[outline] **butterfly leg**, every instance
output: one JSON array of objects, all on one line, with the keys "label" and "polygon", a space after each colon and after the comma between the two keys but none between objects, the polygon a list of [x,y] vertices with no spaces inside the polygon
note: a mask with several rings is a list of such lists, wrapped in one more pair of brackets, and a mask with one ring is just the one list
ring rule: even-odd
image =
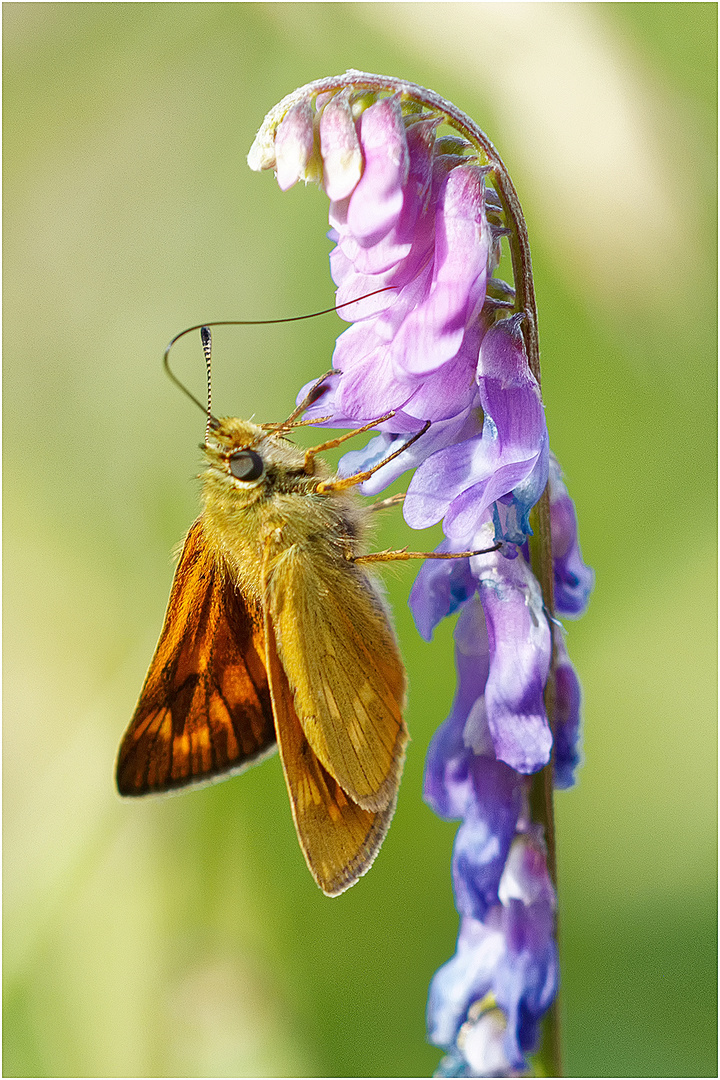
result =
[{"label": "butterfly leg", "polygon": [[276,430],[280,431],[284,430],[287,426],[292,426],[298,417],[307,409],[319,399],[326,389],[323,384],[333,373],[332,369],[323,374],[312,386],[305,397],[283,424],[279,425]]},{"label": "butterfly leg", "polygon": [[399,493],[374,503],[368,508],[371,511],[376,511],[391,508],[400,505],[404,502],[406,495],[405,493]]},{"label": "butterfly leg", "polygon": [[404,549],[390,550],[358,556],[348,555],[349,560],[357,564],[362,563],[393,561],[405,561],[413,559],[456,559],[488,554],[500,549],[502,543],[497,543],[489,548],[455,553],[421,552],[411,552]]},{"label": "butterfly leg", "polygon": [[298,417],[319,399],[326,389],[322,384],[334,373],[332,369],[320,377],[312,386],[305,397],[284,422],[278,424],[272,423],[258,425],[270,434],[281,434],[285,431],[296,427],[327,422],[331,419],[331,416],[310,420],[298,421]]},{"label": "butterfly leg", "polygon": [[[423,427],[397,449],[370,469],[345,478],[336,478],[321,482],[316,489],[318,493],[333,491],[340,491],[356,485],[368,479],[381,468],[393,460],[406,450],[422,436],[431,426],[431,421],[428,420]],[[384,417],[351,434],[356,434],[368,429],[386,418]]]},{"label": "butterfly leg", "polygon": [[[305,457],[305,471],[308,475],[312,475],[314,458],[317,454],[336,447],[355,436],[365,432],[390,419],[396,414],[393,410],[386,414],[358,428],[352,430],[340,436],[327,441],[307,450]],[[318,486],[318,492],[330,490],[331,488],[324,483]],[[333,483],[332,489],[336,491]],[[350,486],[344,483],[343,486]]]}]

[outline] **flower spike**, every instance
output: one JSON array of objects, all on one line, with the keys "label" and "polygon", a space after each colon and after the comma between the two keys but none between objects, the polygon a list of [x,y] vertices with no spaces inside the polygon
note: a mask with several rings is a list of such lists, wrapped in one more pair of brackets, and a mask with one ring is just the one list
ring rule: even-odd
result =
[{"label": "flower spike", "polygon": [[[414,470],[403,503],[404,520],[415,529],[441,521],[445,539],[417,575],[409,601],[419,632],[428,640],[439,620],[459,610],[455,633],[458,686],[452,710],[430,743],[425,774],[425,800],[442,817],[461,820],[453,855],[453,883],[461,922],[456,953],[433,977],[428,1008],[428,1035],[446,1051],[438,1076],[516,1076],[526,1073],[544,1019],[543,1075],[560,1075],[556,998],[558,974],[552,787],[571,787],[579,760],[580,690],[554,610],[573,617],[584,611],[594,578],[580,556],[575,511],[550,448],[540,386],[538,327],[529,240],[517,193],[497,150],[475,122],[435,92],[402,80],[352,70],[300,87],[268,112],[247,158],[252,169],[273,169],[283,190],[300,179],[320,183],[330,200],[331,273],[337,293],[348,328],[338,337],[322,401],[309,407],[306,417],[337,427],[377,429],[364,448],[344,454],[338,471],[367,495],[376,495],[405,472]],[[512,282],[497,276],[504,244],[511,255]]]}]

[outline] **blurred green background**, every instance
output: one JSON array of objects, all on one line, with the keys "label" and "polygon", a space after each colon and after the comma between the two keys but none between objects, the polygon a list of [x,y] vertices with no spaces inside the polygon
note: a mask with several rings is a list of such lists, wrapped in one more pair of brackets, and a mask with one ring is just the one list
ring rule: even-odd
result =
[{"label": "blurred green background", "polygon": [[[161,624],[172,575],[170,552],[196,515],[201,417],[161,374],[161,351],[174,332],[204,319],[273,317],[311,311],[331,303],[325,197],[311,187],[280,194],[271,176],[249,173],[244,157],[266,110],[298,84],[352,67],[402,76],[434,88],[476,118],[501,150],[524,203],[534,254],[540,311],[544,390],[551,438],[577,503],[584,554],[598,576],[589,614],[569,629],[569,648],[585,686],[585,763],[577,789],[557,797],[566,1069],[573,1076],[708,1076],[716,1074],[715,413],[716,4],[37,4],[5,3],[5,396],[4,1076],[418,1076],[432,1074],[440,1053],[424,1041],[424,1006],[431,973],[453,952],[457,926],[448,868],[455,826],[437,820],[421,801],[423,759],[430,736],[449,709],[454,683],[450,624],[428,646],[418,639],[404,603],[415,571],[408,567],[386,574],[410,677],[409,725],[413,736],[395,821],[374,870],[341,899],[326,900],[314,886],[298,849],[278,758],[227,784],[165,800],[121,803],[113,788],[113,755],[135,703]],[[217,412],[280,420],[304,382],[325,370],[340,322],[333,316],[291,326],[215,331],[214,401]],[[178,349],[177,367],[202,396],[200,352],[195,341]],[[387,516],[378,544],[407,543],[399,517]]]}]

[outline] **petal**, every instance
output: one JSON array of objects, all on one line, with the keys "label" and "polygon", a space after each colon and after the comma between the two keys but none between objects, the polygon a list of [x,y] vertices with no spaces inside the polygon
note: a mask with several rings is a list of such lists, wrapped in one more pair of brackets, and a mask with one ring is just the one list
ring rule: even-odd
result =
[{"label": "petal", "polygon": [[[412,588],[408,603],[413,613],[418,631],[426,640],[430,641],[435,626],[444,618],[455,611],[459,605],[472,596],[477,584],[477,573],[473,571],[471,562],[463,558],[450,560],[427,560],[421,567]],[[476,531],[463,539],[459,545],[446,539],[437,547],[436,552],[480,551],[491,547],[493,543],[492,525],[489,519]],[[461,652],[473,652],[463,645],[459,636],[466,625],[465,612],[455,631],[455,640]],[[478,611],[483,630],[473,627],[472,633],[479,642],[481,633],[485,636],[484,617],[480,605],[475,605],[472,610]]]},{"label": "petal", "polygon": [[464,817],[477,802],[476,790],[479,782],[475,774],[481,766],[478,754],[484,747],[492,754],[492,746],[484,713],[484,692],[488,671],[488,644],[481,604],[470,602],[462,611],[455,632],[458,683],[450,715],[437,731],[430,744],[426,762],[424,798],[439,816],[449,819]]},{"label": "petal", "polygon": [[[478,321],[467,330],[458,355],[436,371],[416,377],[411,383],[416,389],[406,403],[405,411],[417,417],[435,422],[453,417],[461,411],[471,406],[477,409],[478,418],[482,416],[479,406],[479,396],[475,382],[475,375],[480,337],[482,329]],[[474,426],[473,433],[481,431],[481,422]]]},{"label": "petal", "polygon": [[[379,299],[384,301],[384,306],[372,320],[367,319],[358,326],[345,331],[336,344],[336,359],[343,361],[341,371],[353,362],[357,362],[373,352],[379,344],[392,357],[392,344],[404,321],[412,311],[426,296],[431,283],[432,266],[413,268],[411,273],[407,273],[407,259],[398,265],[398,271],[384,275],[375,275],[365,281],[373,289],[383,288],[388,291],[379,294]],[[396,365],[399,377],[405,378],[408,374],[403,367]],[[348,344],[352,339],[354,351],[352,355],[346,355]],[[352,330],[363,337],[361,346],[354,338]]]},{"label": "petal", "polygon": [[480,166],[464,165],[452,170],[446,180],[437,204],[435,216],[435,248],[431,286],[427,298],[410,312],[395,338],[392,345],[395,362],[407,372],[425,373],[438,368],[458,353],[469,322],[479,312],[485,297],[489,238],[483,212],[484,171]]},{"label": "petal", "polygon": [[554,912],[547,905],[540,903],[527,906],[520,900],[511,900],[503,910],[503,925],[506,947],[499,957],[493,976],[493,991],[498,1004],[506,1016],[507,1026],[504,1043],[505,1053],[517,1070],[527,1068],[526,1054],[537,1050],[538,1022],[554,1000],[558,984],[558,963],[557,948],[554,938]]},{"label": "petal", "polygon": [[529,514],[543,493],[547,484],[549,455],[547,432],[542,435],[542,443],[533,468],[525,478],[506,496],[496,502],[493,510],[496,539],[510,544],[523,545],[532,531],[529,524]]},{"label": "petal", "polygon": [[483,920],[489,908],[498,903],[498,890],[522,806],[523,784],[516,772],[503,763],[487,757],[472,755],[470,767],[473,780],[473,797],[463,822],[457,832],[453,853],[453,876],[456,905],[459,913]]},{"label": "petal", "polygon": [[320,145],[323,162],[323,185],[326,193],[331,201],[343,200],[349,196],[355,188],[362,174],[363,166],[363,157],[350,104],[350,89],[347,88],[331,99],[321,112],[319,124]]},{"label": "petal", "polygon": [[562,472],[555,457],[550,455],[550,495],[552,550],[553,554],[555,606],[558,614],[569,617],[579,617],[586,609],[594,583],[594,572],[583,563],[578,539],[575,509],[562,478]]},{"label": "petal", "polygon": [[409,486],[404,513],[406,521],[414,528],[426,528],[445,517],[444,530],[451,540],[473,531],[495,501],[505,494],[526,475],[532,465],[525,459],[503,462],[502,447],[498,440],[487,436],[488,424],[486,420],[482,434],[442,449],[431,456],[418,469]]},{"label": "petal", "polygon": [[555,683],[555,709],[554,736],[555,751],[553,760],[555,788],[566,789],[572,787],[575,782],[575,771],[581,762],[580,733],[581,689],[577,675],[569,658],[562,633],[557,631],[555,644],[556,654]]},{"label": "petal", "polygon": [[552,742],[543,700],[543,693],[549,669],[551,650],[551,634],[544,612],[540,588],[524,559],[506,560],[496,553],[474,557],[470,562],[479,579],[479,590],[487,625],[490,650],[490,669],[485,692],[488,719],[496,756],[521,773],[531,773],[544,766],[549,759]]},{"label": "petal", "polygon": [[494,1008],[482,1013],[478,1019],[464,1026],[462,1036],[462,1054],[469,1067],[465,1075],[476,1077],[502,1077],[515,1075],[515,1071],[505,1055],[505,1034],[507,1026],[505,1018],[500,1009]]},{"label": "petal", "polygon": [[505,949],[504,935],[500,929],[466,917],[462,920],[456,953],[451,959],[437,971],[430,985],[427,1015],[428,1036],[434,1044],[448,1048],[452,1045],[473,1001],[482,999],[490,988],[494,971]]},{"label": "petal", "polygon": [[[403,412],[421,422],[416,427],[428,420],[433,422],[433,431],[443,421],[453,422],[459,437],[466,438],[482,430],[482,414],[479,407],[480,397],[474,378],[477,350],[475,343],[478,335],[471,333],[458,356],[440,371],[424,376],[407,375],[396,367],[387,338],[392,335],[392,322],[401,320],[403,313],[400,304],[375,319],[356,323],[341,335],[337,342],[332,366],[343,373],[338,402],[345,414],[360,416],[379,416],[390,408],[397,408],[402,404]],[[475,420],[462,431],[454,418],[468,416],[470,408],[475,410]],[[451,440],[443,437],[436,448],[450,444]]]},{"label": "petal", "polygon": [[[349,257],[340,245],[336,245],[329,255],[331,275],[337,286],[336,295],[336,304],[340,318],[353,323],[371,318],[386,310],[394,301],[397,295],[395,277],[397,268],[384,274],[364,275],[357,273]],[[335,239],[334,229],[329,231],[329,238]]]},{"label": "petal", "polygon": [[463,718],[451,714],[436,731],[429,746],[426,760],[423,795],[425,801],[437,815],[447,820],[462,818],[471,802],[473,795],[473,783],[470,771],[470,756],[463,742]]},{"label": "petal", "polygon": [[[517,330],[509,319],[489,329],[480,346],[480,368],[489,372],[478,379],[480,401],[485,417],[482,434],[455,446],[450,446],[432,456],[418,470],[409,487],[405,510],[406,519],[413,528],[424,528],[444,518],[444,532],[451,538],[468,535],[496,501],[516,490],[521,522],[526,516],[526,502],[537,493],[544,475],[547,432],[539,389],[528,368]],[[500,537],[509,539],[501,530]]]},{"label": "petal", "polygon": [[521,327],[524,317],[521,313],[499,320],[491,326],[484,338],[478,366],[478,379],[489,378],[499,381],[502,388],[525,385],[528,381],[536,383],[528,364]]},{"label": "petal", "polygon": [[[362,424],[356,419],[345,416],[338,409],[336,400],[338,384],[340,373],[332,373],[326,377],[317,390],[317,395],[312,405],[305,409],[303,419],[316,421],[330,417],[325,426],[354,428]],[[303,385],[296,398],[296,405],[300,405],[312,388],[317,384],[318,380],[314,379]]]},{"label": "petal", "polygon": [[[458,433],[469,432],[478,427],[477,414],[469,407],[457,416],[434,424],[410,446],[387,465],[377,471],[361,488],[363,494],[369,495],[378,493],[409,469],[414,468],[440,446],[451,443]],[[339,472],[345,476],[370,468],[407,441],[406,433],[416,433],[423,425],[423,421],[407,414],[403,408],[387,423],[389,432],[381,441],[371,440],[365,449],[345,454],[339,464]],[[385,386],[381,384],[379,376],[383,371],[376,368],[373,374],[376,381],[372,387],[372,395],[368,392],[369,404],[379,405],[381,401],[392,400],[386,396],[395,391],[396,384],[391,382]],[[376,411],[375,416],[383,414]]]},{"label": "petal", "polygon": [[[399,249],[392,254],[384,246],[384,240],[371,248],[364,248],[349,228],[347,221],[348,200],[330,206],[330,222],[336,226],[330,236],[338,242],[330,257],[331,273],[338,287],[337,304],[344,303],[380,289],[392,287],[392,291],[347,310],[353,321],[378,311],[382,311],[396,303],[404,304],[403,319],[425,294],[413,289],[409,297],[401,291],[407,286],[412,286],[418,276],[422,276],[424,289],[428,290],[432,276],[433,253],[435,242],[435,203],[438,191],[445,182],[451,164],[445,156],[433,162],[431,192],[425,197],[422,192],[422,164],[411,159],[410,170],[417,174],[415,186],[416,195],[411,207],[403,195],[403,211],[398,223],[388,234],[387,245],[407,243],[408,219],[419,210],[421,202],[425,202],[409,236],[411,243],[410,249],[404,257],[398,259]],[[402,219],[403,236],[398,235]],[[408,138],[412,138],[414,131],[411,127]],[[412,175],[407,182],[412,187]]]},{"label": "petal", "polygon": [[547,851],[540,826],[533,826],[530,832],[519,834],[514,840],[504,868],[498,891],[500,900],[504,906],[508,906],[511,900],[521,900],[525,906],[541,903],[552,912],[556,910],[556,896],[547,866]]},{"label": "petal", "polygon": [[[477,435],[458,444],[452,444],[439,450],[424,461],[413,477],[408,488],[404,509],[405,520],[413,528],[425,528],[440,521],[456,497],[467,489],[474,474],[473,467],[475,459],[483,454],[482,436]],[[492,500],[486,504],[491,505]]]},{"label": "petal", "polygon": [[275,139],[276,173],[278,184],[283,191],[293,186],[300,179],[315,179],[317,172],[317,162],[313,170],[314,145],[313,112],[308,99],[304,99],[290,108],[278,127]]},{"label": "petal", "polygon": [[[460,559],[456,560],[428,560],[423,563],[411,589],[408,603],[413,615],[418,632],[427,641],[431,640],[434,629],[442,619],[451,614],[475,592],[476,582],[470,568],[469,560]],[[437,547],[437,552],[451,551],[450,541],[445,540]]]},{"label": "petal", "polygon": [[[350,451],[339,461],[338,472],[340,476],[346,477],[375,468],[386,458],[399,449],[409,441],[409,433],[394,433],[386,432],[370,440],[364,449],[357,451]],[[359,485],[359,489],[365,496],[374,496],[380,492],[409,468],[412,467],[412,463],[407,463],[404,451],[388,464],[377,469],[370,478]],[[411,453],[412,448],[408,448],[407,455]]]},{"label": "petal", "polygon": [[[361,363],[348,364],[346,370],[343,360],[343,375],[338,384],[336,400],[339,413],[358,419],[377,419],[393,409],[401,408],[412,395],[413,388],[398,378],[386,348],[380,344],[372,353],[364,357]],[[336,344],[336,352],[344,337],[364,324],[357,324],[344,333]],[[340,366],[334,361],[334,367]]]},{"label": "petal", "polygon": [[[326,420],[322,426],[358,428],[376,419],[378,415],[361,417],[349,417],[340,411],[337,402],[338,386],[343,374],[334,372],[327,376],[319,387],[313,404],[304,410],[304,419],[313,421]],[[372,440],[364,450],[351,452],[341,459],[338,471],[344,477],[369,467],[384,456],[384,453],[376,454],[372,451]],[[377,425],[376,430],[383,433],[387,432],[391,436],[413,434],[423,426],[423,422],[397,409],[391,419],[383,421]],[[315,379],[306,383],[296,397],[296,404],[300,404],[319,380]],[[341,468],[346,458],[359,462],[346,468]]]},{"label": "petal", "polygon": [[[437,119],[418,121],[407,129],[408,172],[403,185],[401,210],[396,222],[388,232],[370,246],[350,231],[342,233],[339,242],[343,251],[349,258],[356,273],[362,275],[376,275],[393,270],[414,251],[414,256],[403,270],[402,275],[405,281],[419,270],[422,263],[421,254],[431,246],[434,226],[433,213],[428,214],[420,228],[421,219],[427,209],[433,173],[433,154]],[[354,220],[349,207],[348,225]],[[401,283],[393,277],[395,285]]]},{"label": "petal", "polygon": [[347,228],[362,246],[369,247],[385,237],[396,224],[403,207],[403,189],[408,175],[409,157],[405,129],[398,95],[377,102],[364,111],[359,122],[360,141],[365,162],[363,176],[351,196],[347,212]]}]

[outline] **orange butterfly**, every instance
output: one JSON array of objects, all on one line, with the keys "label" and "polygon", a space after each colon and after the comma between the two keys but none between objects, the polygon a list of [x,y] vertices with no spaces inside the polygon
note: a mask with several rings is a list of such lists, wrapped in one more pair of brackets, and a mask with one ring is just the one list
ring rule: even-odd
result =
[{"label": "orange butterfly", "polygon": [[[382,598],[362,562],[385,557],[363,555],[368,511],[350,487],[364,477],[334,478],[315,455],[341,439],[305,452],[284,439],[282,427],[269,430],[241,420],[210,418],[204,450],[208,466],[203,474],[203,511],[188,533],[174,580],[164,625],[134,716],[118,750],[117,783],[122,796],[145,795],[228,777],[279,749],[300,845],[316,882],[327,895],[338,895],[371,867],[394,813],[408,735],[402,715],[407,680]],[[407,554],[386,553],[387,557],[414,557]]]}]

